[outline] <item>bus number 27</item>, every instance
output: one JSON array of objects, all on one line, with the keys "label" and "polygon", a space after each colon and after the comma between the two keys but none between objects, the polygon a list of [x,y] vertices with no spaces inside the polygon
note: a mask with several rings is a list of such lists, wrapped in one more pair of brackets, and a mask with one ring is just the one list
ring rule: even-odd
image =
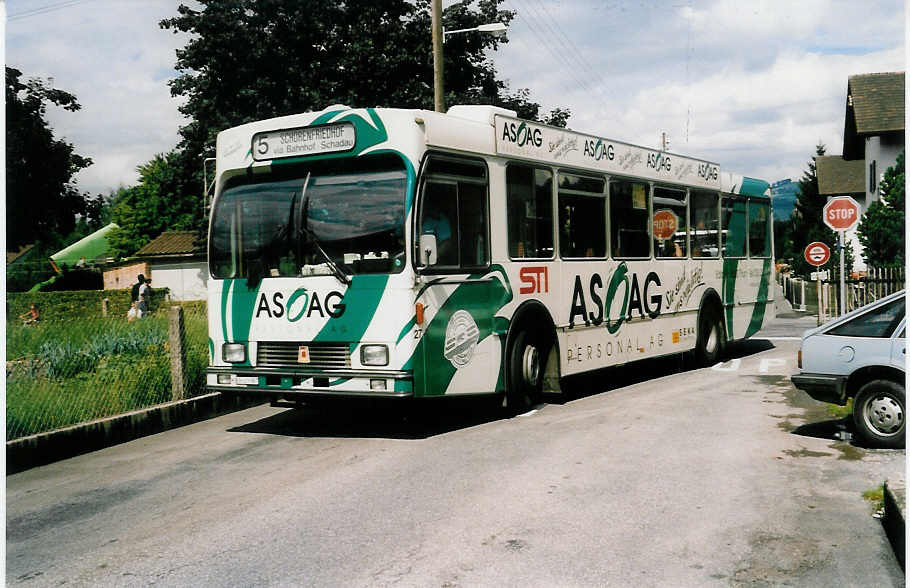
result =
[{"label": "bus number 27", "polygon": [[549,289],[548,276],[548,268],[544,266],[521,267],[519,274],[520,280],[522,284],[520,290],[520,294],[544,293],[548,293]]}]

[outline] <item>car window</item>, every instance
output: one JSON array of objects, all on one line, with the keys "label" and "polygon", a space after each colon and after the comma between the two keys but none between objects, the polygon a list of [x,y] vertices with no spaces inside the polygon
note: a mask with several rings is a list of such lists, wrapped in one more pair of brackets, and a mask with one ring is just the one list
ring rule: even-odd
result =
[{"label": "car window", "polygon": [[905,313],[905,299],[902,297],[887,304],[867,312],[828,331],[826,334],[850,337],[889,337],[903,318]]}]

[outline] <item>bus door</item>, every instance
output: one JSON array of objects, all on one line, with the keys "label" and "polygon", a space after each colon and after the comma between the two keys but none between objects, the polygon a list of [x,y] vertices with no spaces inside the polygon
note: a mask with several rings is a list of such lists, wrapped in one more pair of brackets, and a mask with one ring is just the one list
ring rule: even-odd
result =
[{"label": "bus door", "polygon": [[[417,303],[423,304],[426,318],[414,362],[415,396],[488,393],[496,390],[500,351],[499,337],[493,336],[495,312],[504,304],[505,282],[490,267],[488,186],[486,166],[482,160],[431,156],[425,166],[418,209],[415,241],[418,245],[417,260],[421,277],[417,282]],[[420,251],[422,244],[433,250],[430,256]]]}]

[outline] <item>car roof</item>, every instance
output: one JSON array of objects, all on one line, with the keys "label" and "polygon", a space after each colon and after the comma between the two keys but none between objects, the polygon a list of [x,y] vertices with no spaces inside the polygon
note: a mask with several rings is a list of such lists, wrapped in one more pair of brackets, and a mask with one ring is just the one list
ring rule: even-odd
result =
[{"label": "car roof", "polygon": [[814,329],[809,330],[805,332],[804,336],[827,331],[858,316],[876,308],[887,304],[906,295],[906,290],[902,290],[888,295],[880,299],[853,310],[839,317],[833,319]]}]

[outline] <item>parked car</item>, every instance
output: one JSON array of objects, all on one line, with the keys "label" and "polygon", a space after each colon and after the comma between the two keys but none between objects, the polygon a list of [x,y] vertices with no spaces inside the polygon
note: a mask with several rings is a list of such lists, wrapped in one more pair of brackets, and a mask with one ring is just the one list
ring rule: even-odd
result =
[{"label": "parked car", "polygon": [[791,377],[793,384],[817,400],[843,406],[853,397],[853,419],[858,434],[871,444],[883,447],[896,448],[905,446],[905,371],[906,345],[905,292],[902,290],[804,333],[798,356],[799,374]]}]

